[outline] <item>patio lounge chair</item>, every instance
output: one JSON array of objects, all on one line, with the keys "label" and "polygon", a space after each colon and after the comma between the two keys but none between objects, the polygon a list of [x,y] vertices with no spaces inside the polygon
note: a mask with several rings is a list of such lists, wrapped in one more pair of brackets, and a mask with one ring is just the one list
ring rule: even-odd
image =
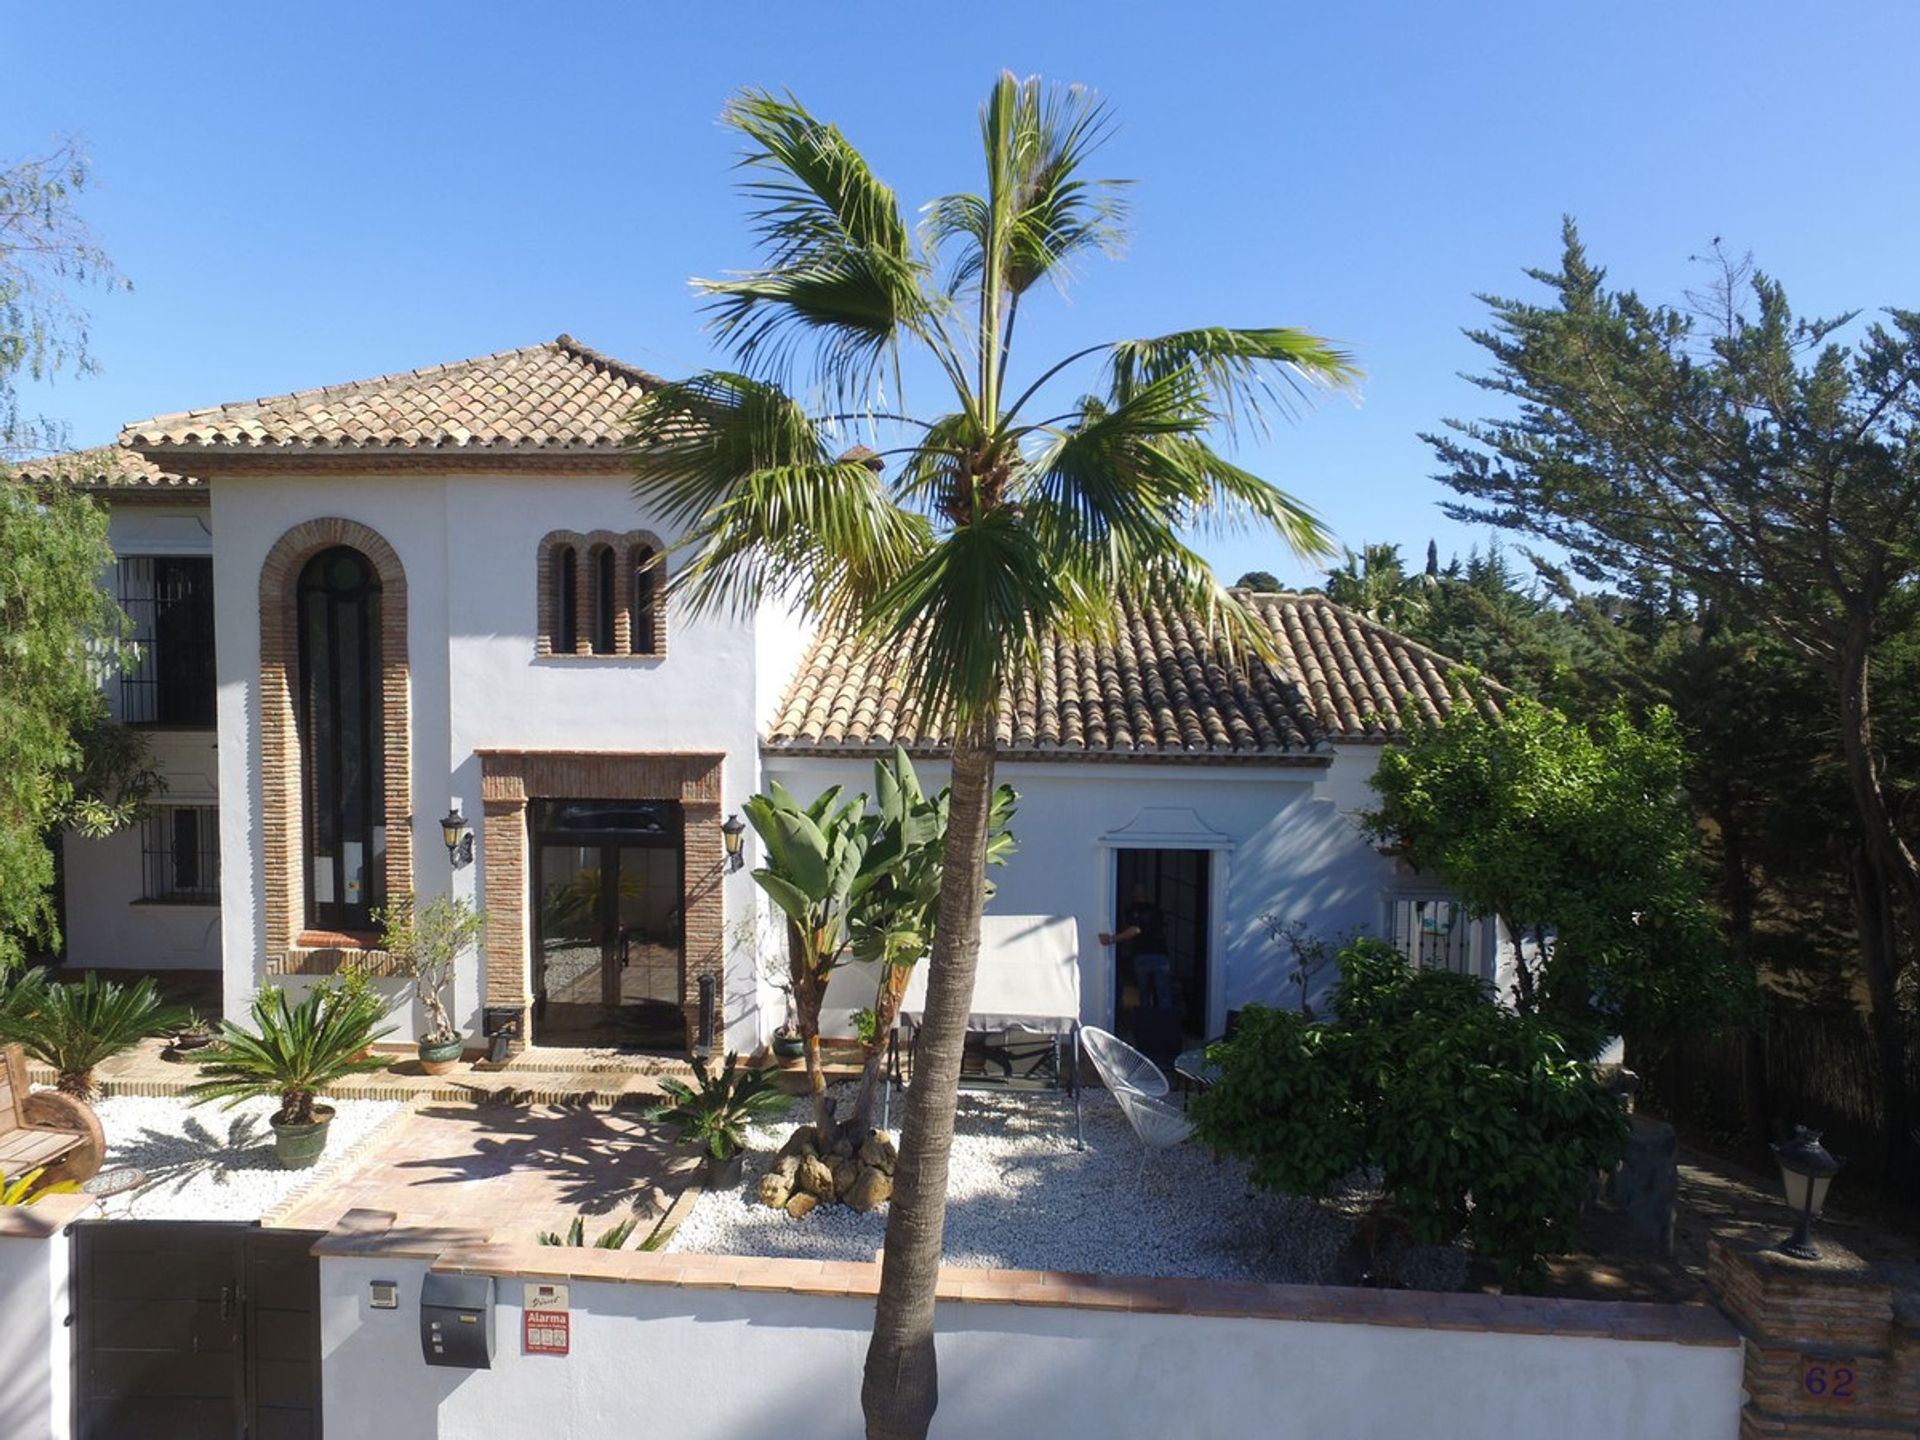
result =
[{"label": "patio lounge chair", "polygon": [[1081,1026],[1081,1045],[1108,1089],[1117,1092],[1123,1088],[1151,1097],[1166,1097],[1170,1088],[1167,1077],[1151,1059],[1110,1032],[1094,1026]]},{"label": "patio lounge chair", "polygon": [[1190,1137],[1194,1126],[1183,1110],[1164,1099],[1170,1088],[1166,1075],[1146,1056],[1104,1029],[1084,1025],[1080,1031],[1081,1045],[1143,1146],[1142,1167],[1149,1151],[1175,1146]]}]

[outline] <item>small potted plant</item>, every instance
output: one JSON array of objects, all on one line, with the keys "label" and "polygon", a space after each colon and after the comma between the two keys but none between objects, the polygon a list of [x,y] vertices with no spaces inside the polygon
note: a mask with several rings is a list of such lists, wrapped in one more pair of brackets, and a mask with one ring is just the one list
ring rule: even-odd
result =
[{"label": "small potted plant", "polygon": [[279,988],[269,987],[257,993],[250,1005],[251,1030],[223,1020],[217,1040],[195,1056],[203,1078],[186,1092],[195,1104],[224,1099],[228,1108],[249,1098],[272,1097],[280,1103],[270,1120],[277,1157],[284,1168],[299,1169],[315,1164],[324,1150],[333,1108],[317,1102],[323,1090],[349,1076],[381,1069],[385,1061],[362,1057],[369,1045],[391,1031],[376,1029],[382,1017],[378,1000],[317,987],[295,1005]]},{"label": "small potted plant", "polygon": [[424,1072],[433,1075],[445,1074],[459,1060],[465,1041],[452,1023],[447,1002],[459,956],[477,946],[484,932],[484,915],[464,899],[440,896],[418,907],[410,896],[390,905],[376,915],[382,926],[381,946],[391,957],[395,973],[409,979],[426,1016],[427,1028],[418,1038],[418,1057]]},{"label": "small potted plant", "polygon": [[695,1057],[692,1063],[698,1083],[697,1089],[669,1076],[660,1081],[667,1098],[650,1111],[651,1119],[678,1125],[680,1141],[697,1146],[706,1153],[706,1183],[713,1188],[731,1188],[741,1182],[747,1125],[789,1101],[779,1089],[772,1070],[741,1069],[737,1053],[728,1053],[721,1071],[715,1075],[705,1058]]},{"label": "small potted plant", "polygon": [[214,1042],[216,1033],[214,1025],[195,1010],[189,1009],[184,1019],[170,1035],[168,1045],[162,1053],[162,1059],[178,1062],[190,1060],[193,1052],[204,1048]]}]

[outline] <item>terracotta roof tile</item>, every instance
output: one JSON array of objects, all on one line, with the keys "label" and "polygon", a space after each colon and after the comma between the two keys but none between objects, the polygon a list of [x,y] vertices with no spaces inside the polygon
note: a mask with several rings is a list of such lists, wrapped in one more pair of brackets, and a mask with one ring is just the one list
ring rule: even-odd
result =
[{"label": "terracotta roof tile", "polygon": [[[1246,665],[1208,637],[1193,616],[1120,610],[1113,643],[1096,646],[1051,635],[1042,645],[1039,664],[1018,676],[998,718],[1001,755],[1040,759],[1255,760],[1302,756],[1332,741],[1385,741],[1412,720],[1444,714],[1456,701],[1448,685],[1456,663],[1316,594],[1243,594],[1239,596],[1268,627],[1278,652],[1276,662]],[[863,753],[900,743],[917,752],[939,752],[952,738],[944,717],[926,717],[902,693],[898,670],[872,660],[834,633],[822,633],[811,645],[766,736],[767,749],[792,753]]]},{"label": "terracotta roof tile", "polygon": [[150,453],[209,451],[502,450],[617,450],[624,436],[626,414],[637,396],[661,383],[655,376],[599,353],[562,334],[555,341],[447,364],[289,394],[166,415],[129,425],[120,442]]},{"label": "terracotta roof tile", "polygon": [[131,449],[116,443],[20,463],[15,472],[30,484],[62,484],[84,490],[200,489],[203,483],[197,478],[157,464]]}]

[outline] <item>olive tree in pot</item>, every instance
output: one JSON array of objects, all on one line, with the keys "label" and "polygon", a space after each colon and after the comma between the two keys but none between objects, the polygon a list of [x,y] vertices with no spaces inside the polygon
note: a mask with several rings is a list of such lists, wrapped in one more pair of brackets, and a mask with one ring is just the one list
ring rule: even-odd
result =
[{"label": "olive tree in pot", "polygon": [[224,1099],[228,1108],[250,1098],[278,1098],[279,1108],[271,1118],[277,1158],[286,1169],[306,1168],[316,1163],[324,1149],[333,1108],[318,1103],[319,1094],[346,1077],[379,1069],[387,1062],[364,1053],[370,1045],[391,1031],[378,1029],[383,1012],[377,997],[316,987],[296,1004],[281,989],[269,987],[255,995],[250,1007],[251,1030],[223,1020],[217,1040],[194,1056],[203,1078],[187,1091],[194,1104]]},{"label": "olive tree in pot", "polygon": [[772,1070],[742,1069],[737,1053],[729,1053],[719,1074],[712,1072],[706,1059],[696,1056],[692,1062],[698,1083],[698,1089],[670,1076],[660,1080],[666,1098],[649,1112],[650,1118],[679,1126],[679,1139],[706,1152],[708,1186],[727,1189],[740,1183],[748,1124],[788,1102]]},{"label": "olive tree in pot", "polygon": [[408,978],[426,1016],[427,1028],[418,1038],[418,1057],[426,1074],[445,1074],[459,1060],[464,1040],[452,1023],[447,1003],[459,956],[477,947],[484,933],[484,915],[465,899],[442,896],[418,906],[410,896],[393,902],[376,914],[382,928],[381,946],[391,958],[394,973]]}]

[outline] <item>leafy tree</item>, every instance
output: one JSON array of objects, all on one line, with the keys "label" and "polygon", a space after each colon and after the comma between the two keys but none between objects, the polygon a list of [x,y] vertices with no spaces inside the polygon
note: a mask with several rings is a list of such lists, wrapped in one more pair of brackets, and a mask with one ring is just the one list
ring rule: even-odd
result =
[{"label": "leafy tree", "polygon": [[1673,586],[1751,617],[1812,664],[1826,681],[1829,720],[1855,812],[1854,882],[1860,957],[1888,1100],[1887,1139],[1896,1169],[1906,1169],[1905,1042],[1899,990],[1912,958],[1899,942],[1899,916],[1920,913],[1920,861],[1900,821],[1875,720],[1874,671],[1882,643],[1912,626],[1920,576],[1920,312],[1892,308],[1846,345],[1837,337],[1855,316],[1808,320],[1795,315],[1779,282],[1725,261],[1715,293],[1675,308],[1609,286],[1567,221],[1559,269],[1528,272],[1550,290],[1549,304],[1488,297],[1493,324],[1472,336],[1493,361],[1482,387],[1514,403],[1507,417],[1450,425],[1452,435],[1429,437],[1461,502],[1448,507],[1454,516],[1518,529],[1565,549],[1579,575],[1624,589]]},{"label": "leafy tree", "polygon": [[[1302,505],[1226,458],[1213,443],[1301,392],[1354,377],[1346,355],[1299,329],[1202,327],[1089,347],[1036,368],[1020,367],[1014,327],[1023,307],[1089,255],[1118,248],[1125,218],[1120,188],[1087,170],[1108,126],[1107,110],[1085,91],[1002,75],[980,113],[985,186],[932,200],[917,244],[895,197],[843,135],[791,98],[750,90],[732,101],[725,118],[749,143],[743,163],[763,264],[703,286],[737,366],[650,391],[632,416],[638,494],[682,529],[695,553],[676,578],[688,605],[746,612],[777,597],[896,661],[900,684],[952,735],[950,817],[924,1024],[907,1104],[863,1399],[869,1437],[924,1437],[937,1404],[933,1321],[958,1073],[976,963],[992,813],[996,706],[1049,635],[1097,641],[1114,633],[1116,600],[1193,612],[1229,641],[1266,650],[1272,642],[1181,535],[1222,519],[1255,522],[1306,554],[1323,549],[1321,530]],[[909,372],[937,376],[945,405],[916,416],[899,395]],[[793,396],[808,381],[823,397],[811,408]]]},{"label": "leafy tree", "polygon": [[1446,1245],[1464,1234],[1516,1289],[1538,1284],[1543,1256],[1569,1249],[1590,1177],[1617,1159],[1626,1129],[1621,1108],[1547,1024],[1496,1005],[1480,981],[1443,971],[1418,970],[1384,941],[1362,938],[1342,948],[1331,1023],[1319,1026],[1291,1012],[1249,1007],[1234,1037],[1211,1048],[1219,1079],[1188,1106],[1202,1140],[1248,1160],[1255,1184],[1303,1196],[1322,1195],[1358,1167],[1378,1167],[1391,1207],[1419,1242]]},{"label": "leafy tree", "polygon": [[1234,582],[1234,588],[1250,590],[1259,593],[1278,593],[1286,589],[1273,573],[1262,570],[1254,570],[1245,573]]},{"label": "leafy tree", "polygon": [[1682,1033],[1735,1016],[1746,986],[1724,955],[1695,862],[1694,825],[1679,787],[1686,759],[1669,713],[1657,711],[1638,729],[1618,710],[1600,718],[1590,730],[1531,700],[1514,696],[1498,717],[1466,704],[1383,753],[1372,783],[1382,802],[1365,823],[1416,868],[1437,875],[1474,914],[1496,917],[1517,952],[1515,1005],[1555,1023],[1577,1053],[1592,1055],[1611,1034],[1651,1036]]},{"label": "leafy tree", "polygon": [[35,381],[66,368],[83,374],[93,370],[87,316],[70,297],[74,287],[92,285],[120,288],[126,285],[73,206],[88,184],[87,157],[73,141],[62,141],[44,156],[20,161],[0,171],[0,459],[59,448],[64,442],[64,429],[54,421],[22,414],[15,380],[22,372]]},{"label": "leafy tree", "polygon": [[56,861],[49,841],[61,824],[74,823],[90,834],[106,833],[137,809],[143,786],[125,794],[90,782],[89,758],[82,737],[105,719],[100,683],[117,663],[126,618],[98,582],[111,559],[104,511],[85,496],[55,490],[36,494],[15,479],[0,479],[0,714],[6,717],[0,728],[0,973],[19,961],[28,945],[57,945],[59,936],[52,895]]}]

